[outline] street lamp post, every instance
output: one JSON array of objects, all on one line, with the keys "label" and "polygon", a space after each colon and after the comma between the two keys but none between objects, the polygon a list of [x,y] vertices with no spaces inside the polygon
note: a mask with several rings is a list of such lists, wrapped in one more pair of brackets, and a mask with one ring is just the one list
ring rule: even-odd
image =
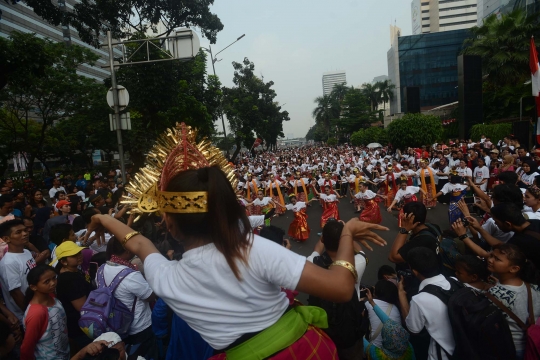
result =
[{"label": "street lamp post", "polygon": [[[200,48],[210,53],[213,70],[214,76],[216,76],[217,78],[215,67],[215,62],[217,62],[217,55],[225,50],[240,40],[244,37],[245,37],[245,33],[236,39],[236,40],[220,51],[214,56],[212,53],[211,46],[210,44],[208,49],[207,49],[203,47]],[[221,116],[225,143],[227,140],[226,130],[225,126],[223,113],[222,111]],[[228,149],[227,152],[228,154]]]}]

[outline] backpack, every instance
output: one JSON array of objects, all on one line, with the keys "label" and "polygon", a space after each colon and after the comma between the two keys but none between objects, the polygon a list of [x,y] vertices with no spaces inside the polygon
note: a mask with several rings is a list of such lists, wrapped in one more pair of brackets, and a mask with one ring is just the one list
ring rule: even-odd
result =
[{"label": "backpack", "polygon": [[[463,288],[463,285],[458,281],[452,278],[447,278],[447,280],[450,284],[451,288],[447,290],[441,288],[441,287],[431,284],[426,285],[420,292],[425,292],[435,296],[441,300],[444,304],[448,306],[449,301],[452,296],[459,290]],[[454,358],[449,353],[436,342],[436,345],[438,360],[442,360],[442,352],[444,352],[449,359]]]},{"label": "backpack", "polygon": [[[317,306],[325,310],[327,314],[328,324],[328,328],[322,329],[333,341],[338,349],[343,349],[351,347],[364,336],[367,330],[367,317],[362,316],[365,309],[365,304],[359,301],[356,289],[353,292],[352,298],[349,302],[343,303],[337,303],[329,301],[310,295],[307,302],[311,306]],[[312,263],[324,268],[328,268],[333,262],[325,251],[322,255],[314,258]]]},{"label": "backpack", "polygon": [[469,287],[464,287],[453,294],[450,298],[447,305],[449,317],[456,345],[453,356],[456,359],[486,360],[505,359],[511,360],[515,358],[515,347],[509,327],[502,311],[483,294]]},{"label": "backpack", "polygon": [[511,318],[515,321],[518,326],[525,332],[526,345],[525,349],[524,360],[536,360],[540,358],[540,318],[535,323],[534,318],[534,311],[532,299],[531,287],[529,283],[525,283],[527,289],[528,301],[528,318],[526,324],[509,309],[491,294],[487,294],[488,298]]},{"label": "backpack", "polygon": [[81,309],[81,316],[78,323],[83,332],[89,337],[94,339],[107,332],[115,332],[124,340],[129,334],[129,330],[134,318],[134,312],[137,298],[135,298],[132,308],[130,309],[120,301],[114,297],[114,292],[118,286],[133,270],[129,268],[124,269],[117,274],[109,286],[106,286],[103,272],[105,263],[97,270],[97,289],[90,292],[88,297]]},{"label": "backpack", "polygon": [[421,230],[434,236],[437,241],[437,248],[436,253],[439,260],[441,274],[448,278],[455,275],[455,261],[462,253],[464,246],[460,246],[460,240],[443,236],[442,232],[435,226],[425,222],[427,229]]}]

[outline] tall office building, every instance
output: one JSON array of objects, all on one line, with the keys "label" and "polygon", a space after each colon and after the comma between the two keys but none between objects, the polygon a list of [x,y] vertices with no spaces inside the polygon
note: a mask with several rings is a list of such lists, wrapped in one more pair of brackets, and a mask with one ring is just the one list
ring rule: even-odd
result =
[{"label": "tall office building", "polygon": [[477,26],[482,26],[484,19],[489,16],[493,14],[499,16],[510,12],[518,8],[524,9],[528,14],[533,14],[540,11],[540,0],[478,0]]},{"label": "tall office building", "polygon": [[448,31],[464,29],[467,29],[477,25],[477,4],[478,0],[413,0],[411,4],[411,9],[412,27],[413,35]]},{"label": "tall office building", "polygon": [[[108,53],[105,49],[97,49],[81,41],[75,30],[63,25],[56,27],[46,22],[34,12],[32,8],[19,1],[16,5],[10,5],[0,0],[0,9],[2,12],[2,17],[0,20],[0,36],[7,38],[12,31],[18,31],[24,33],[34,33],[41,38],[46,38],[55,41],[78,45],[90,49],[100,57],[94,66],[84,65],[80,66],[77,72],[78,74],[101,81],[110,76],[109,69],[103,69],[99,66],[108,64],[109,60]],[[81,0],[57,0],[58,6],[68,11],[72,10],[74,4]],[[121,57],[121,52],[115,48],[115,54]]]},{"label": "tall office building", "polygon": [[323,90],[323,94],[325,95],[329,95],[332,91],[334,86],[339,84],[346,83],[346,75],[345,71],[336,71],[332,72],[329,72],[323,73],[322,80]]},{"label": "tall office building", "polygon": [[400,30],[392,26],[390,31],[395,35],[387,55],[388,63],[388,77],[396,87],[394,97],[390,103],[390,115],[402,113],[407,109],[405,102],[405,87],[419,88],[420,96],[420,106],[422,110],[426,110],[458,101],[458,82],[457,59],[462,49],[464,40],[470,36],[470,31],[466,29],[435,33],[406,36],[400,36]]}]

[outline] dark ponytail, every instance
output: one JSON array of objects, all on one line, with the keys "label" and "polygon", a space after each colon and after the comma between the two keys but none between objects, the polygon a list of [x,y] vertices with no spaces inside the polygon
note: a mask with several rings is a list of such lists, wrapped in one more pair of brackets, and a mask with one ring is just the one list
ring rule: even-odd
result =
[{"label": "dark ponytail", "polygon": [[123,254],[127,251],[126,250],[122,245],[120,241],[115,237],[114,236],[110,238],[106,248],[106,260],[110,260],[113,255],[115,255],[119,256]]},{"label": "dark ponytail", "polygon": [[251,225],[242,206],[238,203],[236,195],[230,183],[219,167],[214,166],[193,170],[187,170],[180,173],[169,182],[166,191],[177,192],[207,191],[208,195],[208,213],[191,213],[169,214],[180,230],[186,240],[212,242],[223,255],[235,276],[240,280],[240,275],[236,259],[247,265],[247,254],[251,245]]},{"label": "dark ponytail", "polygon": [[34,291],[30,289],[30,285],[37,285],[41,278],[43,274],[44,274],[48,271],[55,271],[50,265],[41,264],[30,270],[27,275],[27,280],[28,286],[26,290],[24,299],[25,309],[27,308],[34,295]]}]

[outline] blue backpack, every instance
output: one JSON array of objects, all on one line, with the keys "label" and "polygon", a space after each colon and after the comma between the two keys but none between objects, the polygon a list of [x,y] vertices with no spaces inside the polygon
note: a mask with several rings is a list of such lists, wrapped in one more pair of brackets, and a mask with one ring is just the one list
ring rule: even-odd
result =
[{"label": "blue backpack", "polygon": [[109,286],[106,286],[103,272],[105,264],[100,266],[97,272],[97,289],[91,292],[81,310],[81,316],[78,323],[83,332],[92,339],[94,339],[107,332],[115,332],[124,340],[129,334],[129,330],[134,318],[134,312],[137,299],[136,297],[131,310],[119,300],[114,297],[114,292],[118,286],[133,270],[129,268],[124,269],[117,274]]}]

